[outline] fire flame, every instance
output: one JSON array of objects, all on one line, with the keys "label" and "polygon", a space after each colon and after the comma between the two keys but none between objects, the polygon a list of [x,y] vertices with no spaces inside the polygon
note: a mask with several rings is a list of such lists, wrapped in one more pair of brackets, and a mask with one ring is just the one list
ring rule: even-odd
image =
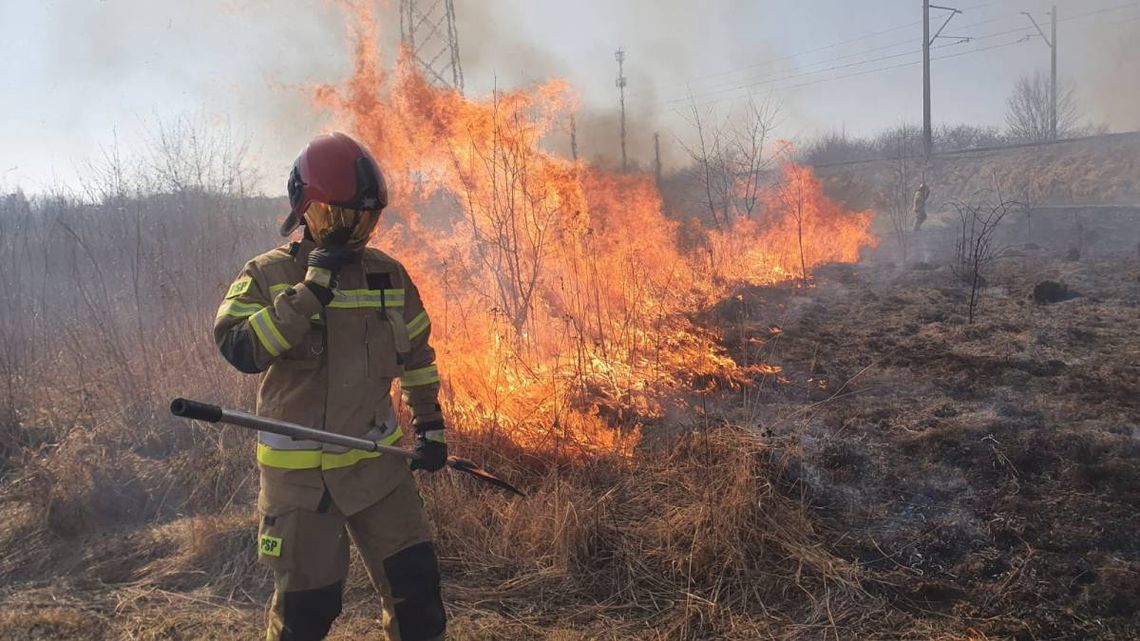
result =
[{"label": "fire flame", "polygon": [[376,44],[376,19],[363,5],[351,5],[355,68],[345,83],[317,87],[316,105],[332,114],[336,126],[350,130],[370,147],[385,171],[392,205],[385,213],[376,242],[407,265],[431,315],[449,421],[462,429],[504,436],[523,447],[579,453],[632,451],[643,423],[662,416],[665,403],[699,380],[740,381],[738,369],[710,332],[695,325],[690,317],[703,305],[729,295],[729,287],[742,282],[769,283],[802,276],[811,267],[827,261],[856,261],[861,247],[875,242],[867,230],[870,212],[851,214],[825,197],[811,169],[787,164],[781,185],[765,195],[765,214],[709,234],[708,251],[694,257],[679,250],[677,221],[663,216],[660,197],[649,175],[616,173],[550,153],[541,145],[575,109],[575,97],[566,83],[558,80],[473,101],[450,89],[432,86],[404,54],[391,72],[383,68]]}]

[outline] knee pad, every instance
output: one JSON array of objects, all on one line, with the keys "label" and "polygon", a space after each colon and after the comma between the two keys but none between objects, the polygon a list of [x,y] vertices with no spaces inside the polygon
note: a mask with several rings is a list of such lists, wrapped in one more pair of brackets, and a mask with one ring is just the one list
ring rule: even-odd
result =
[{"label": "knee pad", "polygon": [[446,617],[440,593],[440,577],[437,559],[432,542],[423,542],[409,547],[383,560],[384,570],[394,602],[394,610],[402,641],[425,641],[442,635],[446,626]]},{"label": "knee pad", "polygon": [[333,622],[342,611],[342,581],[331,585],[316,589],[284,592],[281,596],[281,615],[283,630],[281,641],[318,641],[325,638]]}]

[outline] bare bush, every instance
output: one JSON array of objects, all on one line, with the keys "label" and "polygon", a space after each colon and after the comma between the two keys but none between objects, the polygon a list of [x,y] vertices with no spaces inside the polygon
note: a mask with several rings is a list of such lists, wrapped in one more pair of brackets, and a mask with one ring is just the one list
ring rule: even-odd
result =
[{"label": "bare bush", "polygon": [[804,162],[814,165],[818,165],[876,159],[880,157],[880,151],[871,139],[863,138],[849,137],[845,131],[839,132],[834,131],[820,136],[806,144],[801,155]]},{"label": "bare bush", "polygon": [[904,265],[908,260],[915,221],[915,212],[912,206],[914,191],[919,172],[918,161],[912,158],[908,152],[916,140],[921,143],[918,130],[903,126],[893,131],[895,135],[892,155],[890,157],[890,170],[887,183],[878,195],[879,204],[886,213],[890,221],[893,234],[901,256],[901,260]]},{"label": "bare bush", "polygon": [[[800,155],[804,162],[815,165],[876,160],[893,160],[899,157],[918,159],[924,156],[921,136],[915,134],[921,130],[921,126],[911,123],[904,124],[864,137],[852,137],[843,132],[832,132],[821,136],[807,143]],[[933,147],[936,152],[943,152],[982,147],[999,146],[1010,142],[1009,137],[997,128],[960,123],[939,125],[934,129],[932,139]],[[900,140],[904,143],[900,148]]]},{"label": "bare bush", "polygon": [[967,303],[968,323],[973,323],[980,301],[980,292],[987,282],[985,277],[989,267],[1000,252],[994,243],[994,233],[1005,217],[1012,211],[1020,209],[1021,205],[1013,201],[1000,200],[995,204],[989,204],[982,200],[973,202],[957,201],[951,203],[957,212],[959,220],[959,226],[955,249],[955,260],[952,266],[953,273],[971,288]]},{"label": "bare bush", "polygon": [[195,117],[185,116],[159,123],[150,134],[150,154],[146,161],[148,171],[145,175],[153,182],[148,186],[151,192],[179,193],[191,190],[202,193],[232,196],[239,196],[254,192],[259,178],[248,161],[249,141],[235,136],[228,123],[210,123],[203,115]]},{"label": "bare bush", "polygon": [[[201,432],[174,424],[165,411],[165,398],[194,393],[245,406],[252,400],[255,382],[222,368],[208,331],[223,290],[246,257],[274,243],[273,220],[284,205],[274,200],[236,196],[248,185],[245,161],[216,142],[213,153],[200,141],[180,141],[165,127],[165,148],[125,159],[115,145],[105,150],[101,161],[84,166],[82,191],[27,198],[19,193],[0,197],[0,281],[8,301],[0,325],[0,468],[20,464],[20,481],[5,488],[5,499],[35,504],[49,531],[62,536],[109,524],[121,525],[159,514],[227,505],[238,487],[248,487],[251,474],[240,436]],[[168,167],[194,168],[179,194],[160,190],[173,184],[153,177],[146,161],[159,155]],[[178,150],[195,150],[193,159],[177,157]]]}]

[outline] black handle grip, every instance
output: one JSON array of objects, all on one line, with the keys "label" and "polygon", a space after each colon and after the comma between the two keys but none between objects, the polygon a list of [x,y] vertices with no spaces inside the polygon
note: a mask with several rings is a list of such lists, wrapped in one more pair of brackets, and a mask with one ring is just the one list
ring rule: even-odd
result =
[{"label": "black handle grip", "polygon": [[219,406],[181,398],[176,398],[171,402],[170,409],[171,413],[176,416],[189,419],[211,422],[218,422],[222,419],[223,413],[222,408]]}]

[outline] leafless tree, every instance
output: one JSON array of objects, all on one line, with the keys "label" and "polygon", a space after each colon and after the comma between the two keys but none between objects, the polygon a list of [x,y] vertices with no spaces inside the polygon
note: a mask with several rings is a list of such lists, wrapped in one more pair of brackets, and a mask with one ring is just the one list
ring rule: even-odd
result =
[{"label": "leafless tree", "polygon": [[149,134],[149,145],[151,152],[147,174],[155,184],[149,187],[154,191],[176,193],[191,191],[213,194],[239,196],[247,194],[257,186],[258,176],[250,167],[248,141],[235,136],[228,123],[216,124],[210,122],[203,116],[182,116],[174,119],[160,122]]},{"label": "leafless tree", "polygon": [[777,187],[776,196],[784,215],[790,216],[796,222],[796,237],[799,260],[801,264],[801,280],[806,285],[809,279],[809,274],[806,267],[806,258],[804,232],[805,222],[809,212],[808,195],[805,191],[805,186],[801,177],[793,172],[786,173]]},{"label": "leafless tree", "polygon": [[687,117],[696,134],[696,144],[679,141],[698,168],[698,178],[703,191],[702,204],[708,211],[714,225],[720,229],[726,229],[735,218],[753,216],[759,204],[761,176],[769,168],[771,158],[765,154],[765,145],[779,112],[771,103],[749,100],[743,108],[730,113],[722,120],[718,120],[710,108],[702,109],[694,101]]},{"label": "leafless tree", "polygon": [[[531,347],[525,327],[534,320],[534,304],[544,270],[559,234],[566,231],[560,226],[567,217],[566,206],[561,199],[550,198],[552,187],[534,174],[541,159],[526,138],[525,132],[530,123],[518,109],[504,104],[497,88],[493,96],[494,135],[487,141],[471,139],[471,157],[464,162],[456,158],[464,190],[460,199],[472,237],[475,262],[465,267],[490,275],[495,285],[488,302],[503,313],[514,329],[513,336],[518,347]],[[474,283],[479,277],[468,274]]]},{"label": "leafless tree", "polygon": [[1000,251],[994,243],[994,232],[1009,213],[1020,209],[1021,205],[1014,201],[1009,201],[998,199],[997,204],[992,204],[980,199],[972,202],[958,201],[951,203],[956,210],[959,218],[959,226],[955,259],[952,268],[955,275],[970,287],[970,293],[968,301],[968,322],[973,323],[980,301],[980,293],[986,282],[985,274]]},{"label": "leafless tree", "polygon": [[918,171],[917,162],[909,152],[913,140],[918,138],[916,129],[905,125],[894,131],[890,152],[890,173],[886,186],[879,194],[880,205],[887,213],[901,256],[903,264],[907,263],[915,220],[913,201]]},{"label": "leafless tree", "polygon": [[[1023,76],[1017,82],[1012,93],[1007,101],[1006,121],[1012,138],[1030,142],[1039,142],[1052,140],[1051,114],[1052,96],[1051,79],[1044,74],[1039,72],[1032,76]],[[1070,87],[1059,86],[1057,97],[1057,138],[1066,138],[1081,133],[1079,108],[1074,95],[1074,90]]]}]

